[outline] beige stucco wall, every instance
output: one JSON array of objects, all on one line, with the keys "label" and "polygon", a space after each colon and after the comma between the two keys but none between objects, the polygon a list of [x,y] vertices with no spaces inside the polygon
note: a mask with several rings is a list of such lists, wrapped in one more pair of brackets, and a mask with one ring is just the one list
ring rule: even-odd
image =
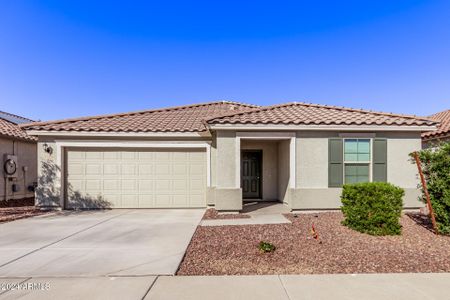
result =
[{"label": "beige stucco wall", "polygon": [[[244,149],[263,149],[263,193],[264,199],[271,200],[278,199],[287,203],[293,209],[320,209],[339,208],[340,204],[339,196],[341,189],[335,188],[328,188],[328,138],[340,136],[338,132],[313,131],[298,131],[296,135],[296,143],[295,188],[287,188],[289,181],[289,141],[251,141],[242,139],[240,147]],[[236,180],[236,162],[236,155],[240,155],[240,151],[236,147],[236,133],[232,131],[218,131],[212,139],[210,155],[211,167],[211,186],[207,191],[207,203],[228,210],[240,210],[242,203],[242,192]],[[408,160],[408,155],[412,150],[420,149],[421,142],[419,133],[376,133],[377,137],[383,137],[388,138],[388,181],[405,189],[406,194],[404,202],[406,207],[414,207],[423,206],[417,200],[418,191],[416,187],[418,183],[417,172],[414,166]],[[42,143],[45,142],[55,150],[54,137],[42,137],[38,147],[39,171],[39,187],[37,193],[37,202],[44,206],[59,206],[61,189],[61,170],[56,164],[56,151],[51,155],[43,151]],[[163,142],[172,141],[177,139],[159,139]],[[140,140],[130,138],[129,141],[135,142]],[[203,142],[208,139],[197,140],[193,142]],[[90,138],[96,142],[102,139]]]},{"label": "beige stucco wall", "polygon": [[[296,189],[291,192],[292,201],[290,206],[294,209],[330,209],[339,208],[340,204],[339,196],[341,191],[341,188],[328,188],[328,139],[332,137],[339,137],[339,132],[297,132],[297,141],[296,145],[297,159],[297,168]],[[415,150],[420,150],[421,144],[420,133],[415,132],[411,133],[407,132],[382,132],[376,133],[376,137],[387,138],[388,142],[387,147],[387,176],[388,182],[401,187],[405,190],[404,207],[420,207],[424,205],[417,200],[419,193],[417,188],[418,180],[417,168],[409,160],[409,153]]]},{"label": "beige stucco wall", "polygon": [[216,184],[218,188],[237,188],[236,183],[235,163],[237,150],[236,149],[236,136],[235,132],[229,131],[218,131],[217,134],[216,144],[217,146],[217,155]]},{"label": "beige stucco wall", "polygon": [[262,200],[278,200],[278,141],[263,141],[245,140],[241,140],[241,149],[246,150],[262,150],[262,166],[263,170],[262,179]]},{"label": "beige stucco wall", "polygon": [[[61,166],[57,166],[57,154],[55,142],[51,139],[39,139],[37,150],[38,162],[38,170],[37,174],[38,178],[38,186],[36,190],[36,205],[43,207],[58,207],[62,205],[61,200],[61,190],[62,192],[61,183],[62,178],[61,175]],[[45,143],[54,150],[51,154],[44,151],[43,143]]]},{"label": "beige stucco wall", "polygon": [[[0,138],[0,158],[2,162],[0,184],[0,201],[5,200],[5,191],[6,193],[6,199],[19,199],[31,197],[34,197],[34,192],[29,192],[28,187],[33,185],[33,183],[37,181],[37,164],[36,143],[32,142],[27,142],[20,140],[16,140],[8,138]],[[17,155],[18,159],[17,173],[18,175],[15,179],[5,181],[3,166],[3,160],[5,154]],[[16,184],[19,188],[19,192],[12,192],[12,184]],[[26,167],[26,172],[23,168]]]},{"label": "beige stucco wall", "polygon": [[290,200],[289,194],[290,195],[289,191],[290,177],[290,140],[283,140],[278,142],[278,164],[277,168],[278,172],[278,200],[288,205]]}]

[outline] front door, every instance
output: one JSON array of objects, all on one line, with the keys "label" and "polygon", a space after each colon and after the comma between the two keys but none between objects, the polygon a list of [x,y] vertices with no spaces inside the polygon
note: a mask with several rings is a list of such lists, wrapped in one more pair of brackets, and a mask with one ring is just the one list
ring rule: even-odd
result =
[{"label": "front door", "polygon": [[243,150],[241,156],[241,186],[243,193],[243,199],[261,199],[262,181],[262,150]]}]

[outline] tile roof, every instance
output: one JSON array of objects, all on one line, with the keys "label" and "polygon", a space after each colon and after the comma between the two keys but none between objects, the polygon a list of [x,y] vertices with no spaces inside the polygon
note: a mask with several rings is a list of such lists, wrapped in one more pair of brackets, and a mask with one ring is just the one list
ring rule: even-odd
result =
[{"label": "tile roof", "polygon": [[[0,114],[0,136],[11,138],[24,140],[31,141],[36,141],[38,140],[34,137],[27,134],[24,129],[23,129],[16,124],[4,118]],[[16,117],[21,118],[21,117],[16,116]]]},{"label": "tile roof", "polygon": [[445,136],[450,135],[450,109],[435,114],[429,117],[430,118],[439,122],[440,122],[440,125],[438,126],[438,130],[434,131],[426,132],[422,134],[422,138],[427,139],[437,138]]},{"label": "tile roof", "polygon": [[426,118],[414,116],[377,112],[367,110],[355,109],[341,107],[321,105],[305,103],[294,102],[285,104],[270,106],[251,111],[238,113],[226,116],[207,119],[207,124],[255,124],[306,125],[376,125],[409,126],[435,126],[437,122]]},{"label": "tile roof", "polygon": [[202,132],[207,131],[207,126],[211,124],[283,124],[306,125],[372,125],[413,126],[434,126],[437,122],[429,119],[415,116],[400,115],[347,108],[294,102],[285,104],[264,107],[228,101],[214,102],[167,108],[126,113],[87,117],[44,122],[38,122],[20,125],[27,130],[65,132],[186,132]]},{"label": "tile roof", "polygon": [[228,101],[213,102],[168,108],[125,113],[79,118],[61,120],[46,122],[39,122],[23,125],[26,130],[65,131],[90,132],[202,132],[207,130],[204,120],[211,117],[216,117],[232,113],[254,110],[259,108],[259,106]]}]

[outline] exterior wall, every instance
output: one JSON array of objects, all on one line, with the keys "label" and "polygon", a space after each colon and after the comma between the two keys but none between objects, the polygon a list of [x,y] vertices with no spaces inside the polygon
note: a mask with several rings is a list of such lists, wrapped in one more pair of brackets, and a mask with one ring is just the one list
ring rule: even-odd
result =
[{"label": "exterior wall", "polygon": [[[212,139],[201,138],[181,139],[172,138],[160,139],[161,142],[211,142],[210,160],[211,170],[210,179],[211,185],[207,190],[207,204],[223,210],[242,210],[242,191],[238,182],[236,167],[236,155],[240,155],[240,149],[262,149],[266,155],[263,159],[263,168],[268,170],[263,175],[263,193],[264,199],[277,199],[286,203],[293,209],[336,209],[340,207],[340,188],[328,188],[328,138],[333,137],[339,137],[339,132],[313,131],[300,131],[296,133],[295,151],[296,155],[295,176],[294,188],[289,186],[290,144],[288,140],[272,141],[251,141],[242,139],[240,145],[236,139],[236,131],[218,131]],[[416,207],[424,205],[416,200],[419,193],[417,187],[418,182],[417,172],[415,166],[409,162],[409,153],[421,147],[420,133],[397,133],[383,132],[376,133],[376,137],[383,137],[388,139],[388,181],[405,189],[406,194],[404,199],[405,207]],[[38,174],[39,186],[37,190],[36,203],[41,206],[60,206],[63,198],[61,194],[63,181],[61,175],[64,167],[62,154],[57,151],[55,140],[64,140],[64,137],[41,137],[37,148],[39,169]],[[45,141],[54,150],[52,154],[44,152],[42,145]],[[143,139],[129,138],[130,142],[154,141],[158,139]],[[112,140],[92,137],[92,141]],[[73,136],[66,139],[77,140]]]},{"label": "exterior wall", "polygon": [[290,195],[289,191],[290,173],[290,159],[289,161],[290,153],[290,140],[278,141],[278,167],[277,165],[278,173],[278,200],[284,203],[289,205],[290,199],[289,195]]},{"label": "exterior wall", "polygon": [[[212,140],[209,138],[153,138],[149,137],[137,138],[117,137],[119,138],[85,137],[80,137],[78,140],[77,137],[53,136],[40,136],[37,148],[38,164],[38,187],[36,191],[36,205],[43,207],[64,207],[64,179],[62,175],[65,171],[64,168],[65,162],[64,149],[58,149],[58,143],[83,141],[83,147],[90,147],[88,143],[105,142],[118,143],[125,144],[129,143],[145,145],[143,144],[150,142],[153,147],[159,143],[164,144],[203,144]],[[50,154],[44,151],[43,146],[44,142],[54,151]],[[214,189],[208,187],[207,194]],[[108,148],[114,147],[109,145]]]},{"label": "exterior wall", "polygon": [[[35,202],[37,206],[50,208],[55,207],[59,207],[63,205],[60,200],[61,200],[62,185],[61,168],[57,162],[57,158],[56,143],[52,140],[39,139],[37,150],[38,160],[38,186],[36,190],[36,200]],[[51,154],[44,151],[43,146],[44,142],[45,143],[54,150]]]},{"label": "exterior wall", "polygon": [[236,143],[236,136],[235,132],[227,131],[218,131],[216,143],[217,147],[217,161],[216,178],[217,188],[238,188],[236,185],[235,170],[236,152],[237,154]]},{"label": "exterior wall", "polygon": [[262,150],[262,166],[263,170],[262,179],[262,200],[278,200],[278,157],[278,145],[277,141],[263,141],[245,140],[241,140],[241,149],[256,150]]},{"label": "exterior wall", "polygon": [[236,156],[239,152],[236,142],[236,133],[233,131],[218,131],[216,137],[216,170],[215,174],[216,178],[215,199],[215,208],[221,210],[233,210],[237,211],[242,209],[242,190],[240,186],[236,186]]},{"label": "exterior wall", "polygon": [[[0,138],[0,158],[2,162],[0,184],[0,201],[14,199],[20,199],[34,197],[34,192],[28,190],[28,186],[33,186],[36,181],[37,183],[37,164],[36,143],[32,142],[28,142],[6,138]],[[5,154],[12,154],[18,156],[17,177],[11,180],[9,179],[5,180],[3,166],[3,158]],[[15,184],[18,188],[17,192],[12,192],[12,185]]]},{"label": "exterior wall", "polygon": [[[291,190],[291,209],[336,209],[341,206],[340,198],[341,188],[328,188],[328,139],[332,137],[339,137],[339,132],[297,132],[297,176],[296,189]],[[376,133],[376,137],[387,138],[388,142],[387,147],[387,170],[387,176],[388,182],[401,187],[405,190],[404,206],[410,208],[423,206],[422,202],[418,201],[419,191],[417,188],[419,181],[416,167],[409,160],[409,153],[415,150],[419,150],[421,147],[420,133],[396,132],[382,132]]]}]

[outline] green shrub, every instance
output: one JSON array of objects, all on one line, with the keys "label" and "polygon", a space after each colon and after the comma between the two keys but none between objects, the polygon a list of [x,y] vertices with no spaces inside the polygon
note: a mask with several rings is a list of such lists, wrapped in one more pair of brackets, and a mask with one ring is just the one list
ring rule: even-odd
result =
[{"label": "green shrub", "polygon": [[[442,144],[435,148],[420,151],[419,155],[427,185],[430,198],[435,215],[437,226],[440,234],[450,234],[450,142],[448,143]],[[426,201],[424,194],[421,201]]]},{"label": "green shrub", "polygon": [[404,195],[404,190],[389,183],[376,182],[370,183],[361,183],[344,185],[341,197],[342,205],[341,209],[345,218],[342,224],[360,232],[367,233],[373,235],[396,235],[401,234],[401,226],[399,222],[403,205],[402,198]]},{"label": "green shrub", "polygon": [[274,245],[268,242],[261,241],[258,246],[259,250],[263,253],[273,252],[276,248]]}]

